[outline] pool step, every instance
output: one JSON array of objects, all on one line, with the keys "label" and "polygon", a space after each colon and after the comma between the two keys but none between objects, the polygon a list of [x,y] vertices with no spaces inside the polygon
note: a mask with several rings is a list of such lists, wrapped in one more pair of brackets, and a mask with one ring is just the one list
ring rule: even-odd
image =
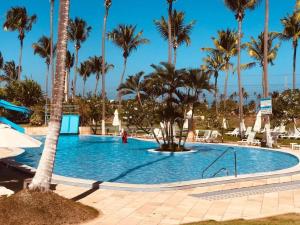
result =
[{"label": "pool step", "polygon": [[211,201],[216,200],[220,200],[225,199],[242,197],[246,196],[257,195],[267,193],[277,192],[282,191],[300,189],[300,181],[290,181],[292,182],[279,183],[269,184],[257,186],[248,187],[240,188],[225,190],[209,192],[198,194],[192,194],[191,196]]}]

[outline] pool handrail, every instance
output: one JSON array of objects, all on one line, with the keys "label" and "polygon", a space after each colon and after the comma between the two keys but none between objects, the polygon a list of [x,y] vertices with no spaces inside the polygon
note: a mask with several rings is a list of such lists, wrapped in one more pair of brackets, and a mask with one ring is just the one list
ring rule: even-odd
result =
[{"label": "pool handrail", "polygon": [[[202,171],[202,180],[204,177],[205,171],[206,173],[209,168],[210,168],[220,159],[228,152],[231,150],[235,150],[234,149],[233,147],[229,147],[223,152],[221,153],[223,154],[221,154],[211,163]],[[234,161],[235,172],[235,176],[237,176],[237,162],[236,151],[234,151],[234,159],[235,163]],[[220,172],[219,170],[218,172]]]}]

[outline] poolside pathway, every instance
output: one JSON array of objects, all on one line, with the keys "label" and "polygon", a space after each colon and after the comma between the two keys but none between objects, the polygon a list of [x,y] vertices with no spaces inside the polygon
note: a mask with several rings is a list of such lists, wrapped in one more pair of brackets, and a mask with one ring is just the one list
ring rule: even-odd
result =
[{"label": "poolside pathway", "polygon": [[[287,213],[300,213],[300,190],[299,186],[300,178],[300,174],[297,175],[257,180],[253,181],[245,181],[228,184],[222,184],[206,187],[200,187],[183,190],[152,192],[141,192],[106,190],[102,189],[96,190],[88,190],[90,189],[63,185],[57,185],[56,192],[61,195],[78,200],[83,203],[96,208],[102,212],[102,216],[84,225],[160,225],[182,224],[185,223],[211,219],[220,221],[240,218],[251,219]],[[206,194],[213,195],[223,194],[223,197],[211,198],[205,198]],[[248,193],[244,195],[241,192],[241,188]]]}]

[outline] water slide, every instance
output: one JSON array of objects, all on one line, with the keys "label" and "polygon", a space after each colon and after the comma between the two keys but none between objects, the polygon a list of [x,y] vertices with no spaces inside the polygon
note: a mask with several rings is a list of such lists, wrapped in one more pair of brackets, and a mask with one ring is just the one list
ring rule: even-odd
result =
[{"label": "water slide", "polygon": [[79,132],[79,126],[80,116],[78,115],[70,114],[68,115],[63,115],[61,127],[61,129],[60,133],[63,134],[78,134]]},{"label": "water slide", "polygon": [[[4,100],[0,100],[0,107],[5,108],[3,109],[19,112],[24,114],[28,114],[27,115],[31,113],[31,110],[25,107],[19,106],[17,106],[11,103]],[[26,130],[22,127],[14,123],[6,118],[2,117],[0,117],[0,123],[6,124],[13,128],[14,129],[22,133],[26,132],[24,131]]]}]

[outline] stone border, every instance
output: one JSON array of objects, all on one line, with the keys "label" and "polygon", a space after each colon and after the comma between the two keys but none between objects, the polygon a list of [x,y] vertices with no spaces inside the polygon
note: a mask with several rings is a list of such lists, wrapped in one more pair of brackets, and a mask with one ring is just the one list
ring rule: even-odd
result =
[{"label": "stone border", "polygon": [[[240,175],[238,177],[230,176],[221,177],[178,182],[158,184],[132,184],[126,183],[108,182],[104,182],[93,180],[76,178],[63,176],[54,174],[51,181],[55,184],[62,184],[82,187],[96,189],[100,188],[101,189],[119,190],[130,191],[139,191],[150,192],[161,191],[180,190],[192,188],[234,183],[244,181],[252,181],[262,179],[289,176],[300,174],[300,152],[295,152],[288,149],[274,149],[264,148],[253,146],[243,146],[231,144],[219,143],[199,143],[197,144],[212,145],[220,145],[238,147],[246,148],[250,148],[259,150],[261,149],[269,151],[274,151],[292,155],[298,159],[298,164],[290,168],[274,171]],[[13,160],[6,160],[4,161],[7,165],[12,166],[25,172],[35,173],[36,169],[32,167],[25,165],[19,163]],[[192,142],[187,143],[190,144],[196,144],[198,143]],[[139,140],[143,140],[145,139],[133,138]],[[91,136],[98,136],[96,135],[88,135]]]}]

